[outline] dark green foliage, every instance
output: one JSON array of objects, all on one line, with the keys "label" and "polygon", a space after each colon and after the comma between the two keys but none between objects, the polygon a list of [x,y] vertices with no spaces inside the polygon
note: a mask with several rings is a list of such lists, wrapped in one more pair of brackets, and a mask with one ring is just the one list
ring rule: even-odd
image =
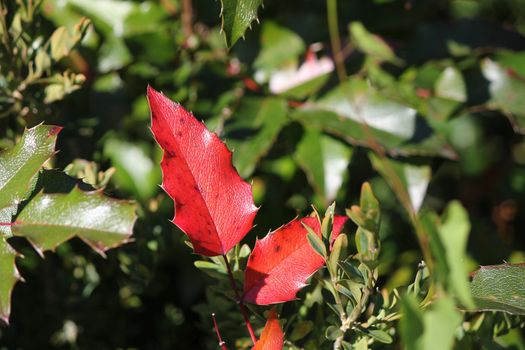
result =
[{"label": "dark green foliage", "polygon": [[[55,156],[44,167],[64,170],[44,170],[36,180],[33,169],[15,179],[28,185],[9,190],[9,204],[30,197],[38,201],[48,194],[102,189],[114,197],[137,200],[138,215],[133,242],[100,257],[76,239],[63,243],[43,260],[23,238],[10,237],[8,250],[4,238],[14,233],[9,226],[0,226],[0,278],[14,283],[16,276],[3,273],[14,264],[14,249],[25,256],[15,260],[25,281],[14,288],[10,326],[0,328],[0,347],[32,349],[51,348],[109,349],[119,348],[192,349],[217,347],[210,314],[216,313],[222,335],[231,349],[251,348],[221,259],[201,260],[184,243],[186,237],[169,222],[173,214],[172,202],[159,190],[161,153],[149,132],[149,112],[145,95],[148,83],[180,103],[213,130],[234,150],[233,162],[241,176],[253,184],[255,202],[260,207],[255,227],[242,244],[227,254],[239,284],[254,240],[299,215],[310,215],[313,203],[321,213],[335,200],[337,215],[346,212],[352,220],[330,249],[330,220],[323,221],[323,241],[311,241],[329,262],[298,295],[300,299],[278,307],[288,349],[332,349],[334,340],[344,349],[390,348],[427,349],[524,349],[523,317],[499,312],[465,312],[460,310],[499,310],[522,313],[523,267],[509,264],[525,262],[525,87],[525,11],[522,0],[453,0],[449,1],[377,0],[327,1],[336,6],[337,18],[328,19],[326,1],[101,0],[0,0],[0,149],[10,149],[23,142],[23,130],[41,123],[63,125]],[[329,24],[337,24],[343,65],[335,67]],[[11,222],[19,210],[1,201],[0,222]],[[264,327],[263,307],[249,307],[256,332]],[[316,62],[324,69],[303,76],[304,62]],[[481,265],[502,265],[497,268],[486,267],[469,277]],[[0,285],[0,302],[9,290]],[[51,155],[49,148],[37,168]],[[250,6],[240,13],[241,2]]]}]

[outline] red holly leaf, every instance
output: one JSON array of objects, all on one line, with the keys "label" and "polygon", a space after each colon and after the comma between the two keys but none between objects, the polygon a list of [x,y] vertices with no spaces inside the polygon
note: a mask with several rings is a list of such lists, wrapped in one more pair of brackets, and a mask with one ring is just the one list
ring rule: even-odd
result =
[{"label": "red holly leaf", "polygon": [[207,130],[204,124],[196,120],[191,113],[153,89],[149,86],[147,93],[151,114],[153,135],[164,152],[161,164],[163,175],[163,188],[175,202],[175,216],[173,221],[191,240],[195,253],[208,256],[224,255],[243,238],[252,227],[254,218],[258,209],[254,206],[251,186],[240,178],[231,161],[231,153],[217,135]]},{"label": "red holly leaf", "polygon": [[245,273],[245,280],[243,300],[249,302],[262,305],[284,302],[295,299],[296,292],[304,287],[307,279],[325,264],[323,258],[313,250],[307,239],[307,229],[301,224],[303,223],[309,226],[321,237],[320,226],[317,218],[308,217],[301,219],[296,219],[269,234],[264,238],[257,241],[248,261]]},{"label": "red holly leaf", "polygon": [[276,311],[272,309],[268,311],[268,319],[260,337],[260,338],[252,349],[253,350],[282,350],[284,342],[284,335],[278,320]]},{"label": "red holly leaf", "polygon": [[334,218],[332,228],[332,232],[330,245],[330,249],[331,249],[333,244],[341,232],[344,226],[348,219],[348,217],[347,216],[335,215]]}]

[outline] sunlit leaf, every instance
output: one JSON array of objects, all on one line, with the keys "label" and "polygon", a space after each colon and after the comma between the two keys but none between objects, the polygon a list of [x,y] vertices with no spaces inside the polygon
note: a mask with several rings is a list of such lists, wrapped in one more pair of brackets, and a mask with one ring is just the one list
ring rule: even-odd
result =
[{"label": "sunlit leaf", "polygon": [[308,225],[321,238],[320,225],[317,218],[305,218],[294,220],[269,234],[262,239],[258,240],[249,258],[245,274],[245,280],[243,300],[252,303],[263,305],[284,302],[294,299],[298,290],[305,286],[306,280],[320,268],[324,265],[324,260],[310,245],[307,238],[307,230],[302,224]]},{"label": "sunlit leaf", "polygon": [[69,194],[52,194],[40,193],[33,197],[17,216],[12,228],[13,234],[27,238],[38,251],[53,250],[60,244],[76,235],[97,251],[102,253],[106,250],[127,242],[132,233],[133,226],[136,219],[135,206],[132,202],[113,199],[106,197],[99,191],[85,192],[75,187]]},{"label": "sunlit leaf", "polygon": [[222,25],[222,29],[226,36],[226,42],[229,47],[233,46],[239,38],[243,37],[246,30],[257,17],[257,11],[263,1],[261,0],[221,0],[222,10],[221,9]]},{"label": "sunlit leaf", "polygon": [[252,349],[253,350],[280,350],[283,348],[284,340],[284,334],[281,328],[275,309],[268,310],[268,319],[260,337],[260,338]]},{"label": "sunlit leaf", "polygon": [[515,130],[525,134],[525,99],[521,97],[525,95],[525,83],[522,77],[512,73],[504,67],[492,60],[487,58],[483,61],[481,66],[484,77],[490,82],[489,88],[491,96],[491,103],[494,107],[506,112],[514,126]]},{"label": "sunlit leaf", "polygon": [[514,314],[525,314],[525,264],[502,264],[504,265],[486,266],[482,266],[479,270],[475,272],[472,282],[470,284],[470,289],[476,306],[475,309],[480,310],[502,311]]},{"label": "sunlit leaf", "polygon": [[163,172],[163,188],[175,202],[176,215],[173,222],[187,234],[192,242],[195,252],[203,255],[212,256],[225,254],[243,238],[251,228],[257,209],[253,202],[251,186],[242,180],[232,165],[231,153],[217,135],[207,130],[204,124],[198,121],[188,112],[152,88],[148,88],[148,100],[150,105],[152,121],[152,131],[158,143],[165,152],[161,165]]},{"label": "sunlit leaf", "polygon": [[453,302],[449,297],[444,297],[436,301],[428,308],[424,310],[420,309],[416,301],[408,295],[402,299],[402,311],[404,315],[400,322],[400,330],[402,338],[407,350],[417,350],[421,349],[430,350],[449,350],[453,349],[456,329],[460,324],[462,319]]},{"label": "sunlit leaf", "polygon": [[9,246],[4,237],[0,236],[0,319],[8,324],[11,305],[11,293],[14,286],[20,278],[18,271],[15,264],[16,252]]},{"label": "sunlit leaf", "polygon": [[329,136],[321,133],[318,129],[310,128],[305,128],[305,132],[296,149],[295,158],[298,163],[305,172],[310,183],[314,189],[323,199],[327,203],[333,201],[336,197],[338,191],[341,187],[352,155],[352,150],[348,145]]}]

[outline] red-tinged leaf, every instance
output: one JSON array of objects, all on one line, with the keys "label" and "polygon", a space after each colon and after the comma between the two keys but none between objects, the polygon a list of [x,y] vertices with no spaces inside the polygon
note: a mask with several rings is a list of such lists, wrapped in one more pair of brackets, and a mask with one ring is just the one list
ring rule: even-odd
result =
[{"label": "red-tinged leaf", "polygon": [[278,320],[276,311],[272,308],[268,313],[268,319],[260,337],[260,338],[252,349],[253,350],[282,350],[284,342],[284,335]]},{"label": "red-tinged leaf", "polygon": [[224,255],[243,238],[251,228],[257,209],[253,202],[251,186],[240,178],[232,164],[231,153],[217,135],[207,130],[203,123],[196,120],[193,115],[152,88],[148,86],[148,99],[151,111],[152,131],[158,143],[165,152],[161,164],[163,175],[163,188],[175,202],[175,216],[173,221],[191,240],[195,253],[208,256]]},{"label": "red-tinged leaf", "polygon": [[333,221],[332,229],[332,233],[330,243],[330,248],[332,248],[332,246],[335,241],[343,229],[344,226],[348,219],[348,217],[347,216],[335,215]]},{"label": "red-tinged leaf", "polygon": [[301,219],[296,219],[269,234],[264,238],[257,241],[253,251],[250,256],[246,267],[243,301],[263,305],[284,302],[295,299],[297,291],[304,287],[307,279],[324,265],[324,260],[310,245],[307,239],[307,231],[302,222],[310,227],[321,237],[321,228],[317,218],[308,217]]}]

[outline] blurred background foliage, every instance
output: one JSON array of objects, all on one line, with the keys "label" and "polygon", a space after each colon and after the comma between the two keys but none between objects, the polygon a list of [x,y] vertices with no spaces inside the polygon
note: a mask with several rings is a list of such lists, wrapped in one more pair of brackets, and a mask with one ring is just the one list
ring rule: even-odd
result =
[{"label": "blurred background foliage", "polygon": [[[525,255],[525,168],[525,2],[521,0],[350,0],[338,2],[338,24],[342,48],[334,57],[345,64],[334,68],[326,2],[310,0],[266,0],[250,30],[229,50],[221,29],[221,2],[210,0],[43,0],[2,1],[0,76],[0,148],[12,146],[25,128],[43,122],[65,126],[56,148],[61,150],[50,164],[95,185],[110,179],[106,191],[115,196],[139,200],[140,208],[133,243],[108,253],[106,261],[74,239],[43,260],[24,241],[14,242],[25,257],[17,261],[26,282],[15,287],[10,328],[0,327],[1,348],[63,348],[102,349],[125,348],[185,349],[212,348],[216,341],[211,327],[210,310],[217,313],[225,333],[244,336],[230,310],[234,308],[203,287],[212,281],[192,265],[196,258],[184,243],[184,235],[169,222],[174,206],[160,188],[161,176],[158,164],[162,156],[149,131],[149,113],[145,93],[148,83],[185,107],[220,135],[234,151],[234,163],[241,175],[253,183],[255,201],[261,208],[246,242],[250,243],[300,214],[309,214],[311,203],[322,209],[336,199],[340,211],[356,203],[362,181],[370,181],[382,207],[380,285],[390,290],[412,283],[422,256],[408,218],[370,150],[386,152],[403,182],[414,210],[443,210],[452,199],[459,199],[468,212],[472,226],[468,244],[469,270],[474,271],[478,265],[524,261]],[[457,346],[462,349],[525,349],[519,331],[500,336],[494,329],[487,338],[472,337]],[[489,314],[476,324],[499,325],[503,316]],[[315,69],[303,68],[302,63],[314,63]],[[349,76],[341,85],[337,75]]]}]

